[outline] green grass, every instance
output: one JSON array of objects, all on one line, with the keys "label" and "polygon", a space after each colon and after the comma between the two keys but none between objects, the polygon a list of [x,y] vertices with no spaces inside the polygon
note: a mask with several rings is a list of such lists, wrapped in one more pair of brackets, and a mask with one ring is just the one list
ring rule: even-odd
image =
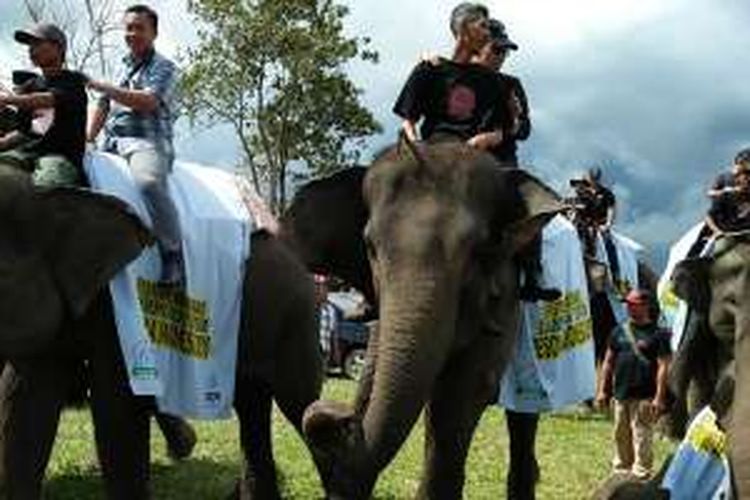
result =
[{"label": "green grass", "polygon": [[[588,498],[589,493],[608,476],[611,453],[611,421],[600,415],[545,415],[540,423],[537,453],[543,474],[537,491],[540,499],[577,499]],[[156,427],[152,428],[152,472],[154,499],[222,499],[230,492],[241,466],[236,420],[223,422],[195,423],[200,438],[193,457],[184,463],[174,464],[166,457],[164,442]],[[56,500],[82,500],[103,498],[96,462],[91,422],[87,411],[68,411],[64,416],[47,479],[46,498]],[[486,412],[475,435],[468,462],[465,499],[504,499],[504,478],[507,462],[507,437],[502,411],[494,407]],[[312,500],[322,497],[321,489],[307,450],[292,427],[276,411],[273,432],[277,464],[285,498]],[[421,423],[415,429],[395,460],[379,479],[374,498],[383,499],[412,498],[421,472],[423,434]],[[351,381],[330,380],[325,387],[325,398],[349,401],[355,388]],[[656,441],[656,455],[658,463],[674,446],[662,439]]]}]

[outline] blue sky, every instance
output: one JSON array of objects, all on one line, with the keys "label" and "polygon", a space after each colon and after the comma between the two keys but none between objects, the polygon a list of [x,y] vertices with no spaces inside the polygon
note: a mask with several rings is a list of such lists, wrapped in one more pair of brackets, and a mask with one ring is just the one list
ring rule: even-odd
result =
[{"label": "blue sky", "polygon": [[[750,3],[740,0],[651,0],[643,3],[630,0],[501,0],[486,2],[493,15],[503,20],[521,49],[510,58],[505,69],[521,78],[531,99],[533,135],[521,148],[521,158],[528,168],[561,190],[569,177],[594,164],[604,164],[606,181],[613,186],[620,202],[618,222],[623,232],[649,246],[663,247],[699,218],[706,207],[704,190],[714,175],[729,163],[735,151],[750,141],[750,95],[748,91],[750,31]],[[425,52],[449,54],[452,41],[447,26],[448,13],[457,2],[440,0],[346,0],[351,9],[347,27],[350,33],[369,36],[382,57],[379,65],[355,63],[349,69],[353,79],[364,91],[364,101],[384,125],[384,133],[370,141],[370,153],[395,138],[398,123],[389,110],[412,65]],[[177,147],[181,156],[206,163],[233,165],[238,155],[236,144],[225,131],[185,131]],[[164,14],[159,47],[170,56],[193,41],[193,29],[182,0],[151,1]],[[22,0],[0,0],[0,79],[24,58],[24,52],[11,42],[11,25],[20,16]]]}]

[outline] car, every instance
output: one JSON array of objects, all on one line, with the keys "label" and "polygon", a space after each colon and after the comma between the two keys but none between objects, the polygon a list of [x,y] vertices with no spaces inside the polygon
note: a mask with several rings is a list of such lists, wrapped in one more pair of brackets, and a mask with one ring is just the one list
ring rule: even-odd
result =
[{"label": "car", "polygon": [[341,373],[352,380],[359,380],[365,363],[366,352],[370,329],[373,323],[353,320],[340,320],[331,341],[332,345],[328,355],[327,364],[327,372],[332,373]]}]

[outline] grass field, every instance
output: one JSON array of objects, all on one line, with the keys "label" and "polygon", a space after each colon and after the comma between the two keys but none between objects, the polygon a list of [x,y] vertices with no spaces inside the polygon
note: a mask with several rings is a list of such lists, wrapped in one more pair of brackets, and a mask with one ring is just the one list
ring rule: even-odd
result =
[{"label": "grass field", "polygon": [[[572,414],[544,416],[540,424],[537,452],[543,476],[538,489],[538,499],[584,499],[609,474],[611,421],[602,416]],[[152,430],[152,470],[154,499],[159,500],[222,499],[230,492],[240,468],[237,421],[197,424],[199,442],[191,460],[174,465],[166,456],[163,439],[154,426]],[[88,411],[67,411],[64,417],[48,475],[45,498],[57,500],[81,500],[102,498],[102,491],[95,459],[92,428]],[[507,461],[507,436],[502,412],[495,407],[485,413],[474,439],[467,467],[466,499],[505,499],[503,484]],[[320,485],[307,451],[291,426],[276,413],[274,421],[274,445],[284,496],[291,499],[314,499],[322,497]],[[421,469],[422,447],[422,428],[418,425],[396,459],[380,478],[375,493],[376,499],[396,499],[411,498],[416,488]],[[325,386],[325,398],[348,401],[353,393],[354,383],[342,380],[330,380]],[[659,438],[655,444],[659,463],[673,445]]]}]

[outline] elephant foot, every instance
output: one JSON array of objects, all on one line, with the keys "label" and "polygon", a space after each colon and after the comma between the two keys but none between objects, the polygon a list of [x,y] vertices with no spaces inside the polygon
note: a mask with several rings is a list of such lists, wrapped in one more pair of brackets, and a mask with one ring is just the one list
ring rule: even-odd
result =
[{"label": "elephant foot", "polygon": [[280,500],[282,498],[274,480],[273,486],[268,490],[262,491],[254,487],[245,479],[237,481],[233,490],[224,500],[252,500],[256,499],[269,500]]},{"label": "elephant foot", "polygon": [[341,403],[329,401],[316,401],[307,408],[303,416],[303,431],[320,470],[327,500],[356,500],[369,498],[378,472],[368,465],[368,456],[364,449],[364,434],[359,417],[347,406]]},{"label": "elephant foot", "polygon": [[164,436],[167,443],[167,451],[170,458],[176,461],[185,460],[190,456],[197,442],[197,434],[191,425],[186,421],[181,418],[161,413],[157,413],[156,418],[159,426]]}]

